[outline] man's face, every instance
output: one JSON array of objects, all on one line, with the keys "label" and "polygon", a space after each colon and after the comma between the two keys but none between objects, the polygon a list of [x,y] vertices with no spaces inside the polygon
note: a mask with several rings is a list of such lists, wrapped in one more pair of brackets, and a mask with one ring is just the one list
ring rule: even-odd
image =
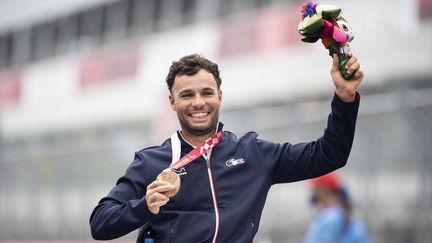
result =
[{"label": "man's face", "polygon": [[198,135],[196,136],[211,134],[215,132],[218,121],[219,110],[222,102],[222,92],[218,89],[216,81],[211,73],[203,69],[191,76],[186,75],[176,76],[169,99],[172,107],[177,113],[182,130],[192,135]]}]

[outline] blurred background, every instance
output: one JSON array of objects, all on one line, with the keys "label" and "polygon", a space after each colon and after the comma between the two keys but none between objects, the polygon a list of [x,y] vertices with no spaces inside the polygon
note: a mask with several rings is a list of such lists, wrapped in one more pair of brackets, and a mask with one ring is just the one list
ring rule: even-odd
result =
[{"label": "blurred background", "polygon": [[[179,125],[168,104],[168,92],[164,80],[171,62],[189,53],[200,53],[219,64],[223,81],[224,102],[221,117],[226,129],[240,135],[249,130],[257,131],[263,139],[294,143],[317,139],[324,130],[334,88],[329,75],[331,60],[321,43],[301,43],[297,28],[300,17],[299,8],[304,1],[290,0],[0,0],[0,242],[36,241],[40,242],[91,241],[88,223],[90,213],[101,197],[106,195],[133,159],[134,152],[148,146],[162,143]],[[353,149],[347,166],[341,170],[341,175],[355,202],[355,216],[365,222],[375,242],[410,243],[432,243],[432,0],[354,1],[320,1],[341,7],[355,34],[351,47],[361,63],[365,78],[360,89],[362,99]],[[256,241],[269,243],[300,242],[311,219],[316,213],[309,203],[310,187],[304,182],[273,186],[269,194]],[[116,241],[133,242],[136,236],[135,232]]]}]

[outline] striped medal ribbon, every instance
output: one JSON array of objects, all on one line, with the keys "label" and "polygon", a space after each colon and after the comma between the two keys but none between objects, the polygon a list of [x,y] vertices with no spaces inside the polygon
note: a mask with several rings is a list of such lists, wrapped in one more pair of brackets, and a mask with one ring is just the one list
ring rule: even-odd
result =
[{"label": "striped medal ribbon", "polygon": [[156,179],[164,181],[169,183],[175,186],[174,190],[167,192],[166,196],[170,197],[174,196],[178,192],[180,188],[180,177],[173,171],[190,163],[199,157],[206,153],[218,144],[222,139],[222,131],[218,132],[211,137],[195,148],[176,162],[171,164],[170,167],[164,170],[158,175]]}]

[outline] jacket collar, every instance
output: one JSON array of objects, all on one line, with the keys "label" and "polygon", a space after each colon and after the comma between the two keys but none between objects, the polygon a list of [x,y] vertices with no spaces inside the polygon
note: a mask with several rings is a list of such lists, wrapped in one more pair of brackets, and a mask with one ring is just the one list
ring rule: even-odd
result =
[{"label": "jacket collar", "polygon": [[[195,147],[192,145],[186,140],[184,138],[181,131],[179,129],[176,133],[179,140],[180,140],[182,147],[185,145],[187,145],[193,148]],[[222,131],[224,124],[222,122],[218,122],[217,129],[216,133],[217,132]]]},{"label": "jacket collar", "polygon": [[[177,130],[171,137],[172,160],[172,164],[178,161],[181,157],[181,153],[182,151],[187,153],[195,148],[194,147],[186,141],[182,135],[181,131]],[[217,128],[217,132],[222,131],[224,124],[221,122],[219,122]]]}]

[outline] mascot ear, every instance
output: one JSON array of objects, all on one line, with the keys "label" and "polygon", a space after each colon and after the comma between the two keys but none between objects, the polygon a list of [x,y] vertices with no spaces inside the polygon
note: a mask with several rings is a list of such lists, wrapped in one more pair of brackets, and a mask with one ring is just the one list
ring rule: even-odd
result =
[{"label": "mascot ear", "polygon": [[342,10],[341,8],[336,6],[324,4],[319,4],[317,7],[317,12],[320,13],[321,13],[323,19],[333,19],[337,18],[340,14]]}]

